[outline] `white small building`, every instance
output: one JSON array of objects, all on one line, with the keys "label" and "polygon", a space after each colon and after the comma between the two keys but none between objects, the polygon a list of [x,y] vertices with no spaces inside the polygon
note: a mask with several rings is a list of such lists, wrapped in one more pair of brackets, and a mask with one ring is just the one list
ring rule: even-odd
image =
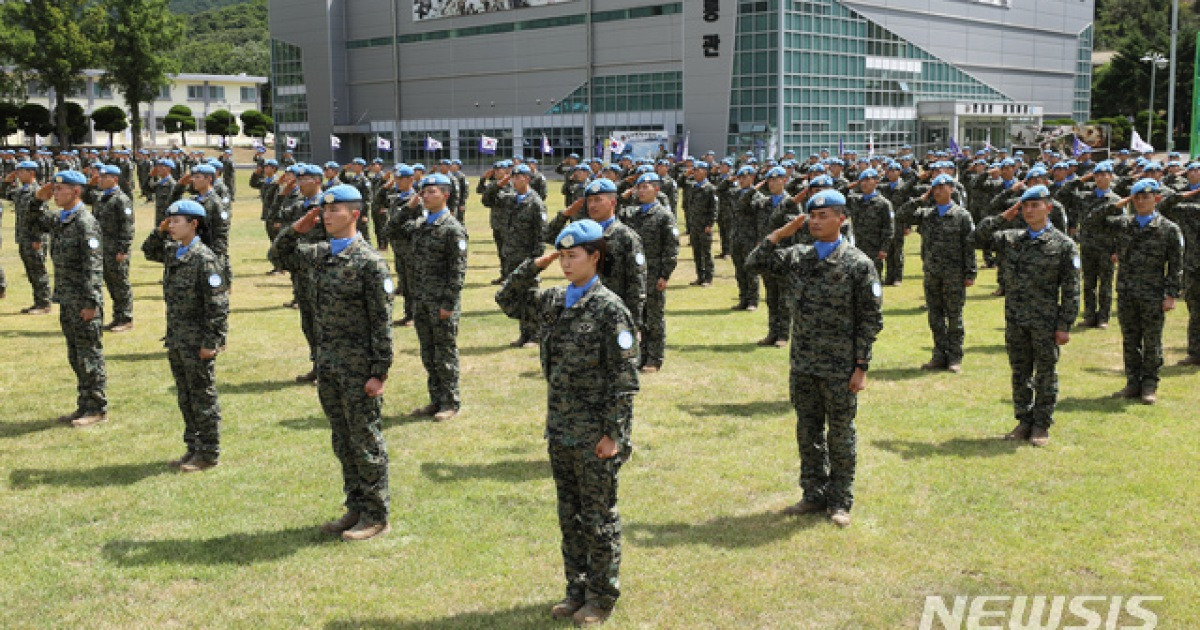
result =
[{"label": "white small building", "polygon": [[[164,146],[181,143],[179,134],[168,134],[165,130],[164,119],[173,105],[184,105],[190,108],[196,120],[197,130],[188,133],[188,145],[216,145],[221,138],[205,134],[205,117],[211,112],[222,109],[230,111],[235,117],[248,110],[262,110],[260,87],[267,82],[267,78],[247,75],[168,74],[171,84],[162,88],[158,98],[152,102],[142,104],[142,138],[144,146]],[[68,100],[80,104],[87,116],[100,107],[115,106],[125,109],[126,105],[120,92],[116,88],[103,86],[101,82],[103,70],[86,70],[84,89],[68,96]],[[38,103],[53,111],[55,102],[54,91],[35,80],[27,85],[28,102]],[[109,134],[93,130],[85,144],[102,144],[107,142]],[[124,133],[114,135],[114,144],[132,146],[131,130],[127,129]],[[229,138],[233,146],[250,146],[253,139],[243,134]]]}]

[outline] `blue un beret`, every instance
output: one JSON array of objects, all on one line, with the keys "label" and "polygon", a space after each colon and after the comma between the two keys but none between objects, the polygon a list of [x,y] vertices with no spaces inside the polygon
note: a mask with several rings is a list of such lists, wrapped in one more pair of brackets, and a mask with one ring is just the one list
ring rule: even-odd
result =
[{"label": "blue un beret", "polygon": [[171,204],[167,210],[167,216],[185,216],[202,218],[206,217],[206,209],[199,203],[192,200],[181,200]]},{"label": "blue un beret", "polygon": [[274,159],[268,159],[263,162],[263,167],[278,167],[278,162]]},{"label": "blue un beret", "polygon": [[211,176],[216,176],[216,169],[206,164],[198,165],[191,169],[192,174],[203,174]]},{"label": "blue un beret", "polygon": [[859,174],[858,179],[859,181],[869,178],[878,178],[878,173],[874,168],[869,168],[864,170]]},{"label": "blue un beret", "polygon": [[37,170],[39,167],[37,163],[33,161],[29,160],[25,160],[18,163],[16,167],[18,169],[22,169]]},{"label": "blue un beret", "polygon": [[836,190],[825,190],[818,193],[809,199],[806,205],[806,210],[810,211],[823,208],[842,206],[846,206],[846,201],[844,196]]},{"label": "blue un beret", "polygon": [[598,222],[588,219],[572,222],[561,231],[556,238],[554,246],[558,249],[564,249],[582,245],[591,242],[603,239],[603,229]]},{"label": "blue un beret", "polygon": [[357,157],[352,160],[353,164],[365,166],[367,164],[366,160],[360,157]]},{"label": "blue un beret", "polygon": [[67,170],[57,173],[53,178],[54,183],[63,183],[68,184],[83,185],[87,183],[87,178],[80,172],[72,170]]},{"label": "blue un beret", "polygon": [[786,170],[781,167],[777,166],[768,170],[766,174],[766,178],[783,177],[787,177],[788,175]]},{"label": "blue un beret", "polygon": [[513,168],[512,173],[514,175],[522,174],[527,176],[532,174],[530,167],[525,164],[520,164]]},{"label": "blue un beret", "polygon": [[162,158],[156,161],[156,165],[166,166],[173,169],[177,166],[173,160],[166,158]]},{"label": "blue un beret", "polygon": [[1132,187],[1131,194],[1135,195],[1144,192],[1158,192],[1160,187],[1158,182],[1151,178],[1144,178],[1136,182]]},{"label": "blue un beret", "polygon": [[1105,160],[1096,165],[1094,169],[1093,168],[1093,173],[1114,173],[1112,160]]},{"label": "blue un beret", "polygon": [[1048,174],[1045,168],[1039,167],[1035,167],[1030,169],[1026,175],[1026,179],[1038,178],[1042,177],[1046,177]]},{"label": "blue un beret", "polygon": [[954,179],[950,175],[946,174],[941,174],[935,177],[931,183],[931,186],[945,185],[954,186]]},{"label": "blue un beret", "polygon": [[397,177],[411,177],[415,176],[415,172],[409,165],[402,163],[395,165],[394,170]]},{"label": "blue un beret", "polygon": [[602,194],[610,193],[617,194],[617,187],[612,181],[605,178],[600,178],[588,184],[585,190],[585,197]]},{"label": "blue un beret", "polygon": [[828,188],[832,188],[834,185],[833,179],[827,175],[821,175],[812,179],[809,184],[809,188],[821,187]]},{"label": "blue un beret", "polygon": [[1042,185],[1038,185],[1027,189],[1021,196],[1020,201],[1023,202],[1033,200],[1041,200],[1050,198],[1051,194],[1048,188]]},{"label": "blue un beret", "polygon": [[322,168],[314,164],[309,164],[300,164],[296,165],[296,174],[299,176],[315,176],[319,177],[323,176],[323,172]]},{"label": "blue un beret", "polygon": [[658,184],[661,182],[661,178],[655,173],[651,172],[648,172],[641,175],[636,181],[637,184],[648,183]]},{"label": "blue un beret", "polygon": [[119,167],[115,165],[104,165],[99,168],[99,174],[106,175],[110,175],[119,176],[121,172]]},{"label": "blue un beret", "polygon": [[449,177],[440,173],[435,173],[425,177],[422,181],[422,187],[433,186],[452,186],[452,183]]},{"label": "blue un beret", "polygon": [[322,195],[321,200],[323,204],[328,204],[346,202],[362,202],[362,197],[360,192],[356,187],[344,184],[331,187]]}]

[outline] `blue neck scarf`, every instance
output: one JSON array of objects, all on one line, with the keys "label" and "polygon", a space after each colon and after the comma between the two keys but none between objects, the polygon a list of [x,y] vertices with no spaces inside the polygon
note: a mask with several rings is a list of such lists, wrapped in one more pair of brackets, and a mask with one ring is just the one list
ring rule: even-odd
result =
[{"label": "blue neck scarf", "polygon": [[832,242],[818,241],[813,244],[817,252],[819,260],[825,260],[842,242],[842,238],[839,234],[838,240]]},{"label": "blue neck scarf", "polygon": [[411,197],[415,193],[411,188],[407,190],[400,191],[398,195],[400,200],[406,200]]},{"label": "blue neck scarf", "polygon": [[65,223],[76,213],[83,207],[83,203],[81,202],[74,207],[70,209],[66,210],[60,210],[59,217],[60,223]]},{"label": "blue neck scarf", "polygon": [[435,214],[431,214],[426,217],[426,224],[429,225],[433,224],[436,221],[447,214],[448,210],[449,209],[443,208],[444,209]]},{"label": "blue neck scarf", "polygon": [[527,197],[528,199],[529,192],[522,194],[518,193],[516,197],[518,203],[522,203],[524,202]]},{"label": "blue neck scarf", "polygon": [[871,201],[874,197],[878,194],[874,192],[866,194],[863,194],[862,197],[864,201]]},{"label": "blue neck scarf", "polygon": [[598,222],[605,231],[616,221],[616,217],[615,215],[607,220],[602,222]]},{"label": "blue neck scarf", "polygon": [[1109,191],[1108,189],[1101,189],[1097,188],[1094,192],[1097,198],[1102,197],[1107,195]]},{"label": "blue neck scarf", "polygon": [[1139,228],[1145,228],[1154,218],[1158,216],[1158,214],[1156,211],[1148,215],[1135,215],[1135,219],[1139,225]]},{"label": "blue neck scarf", "polygon": [[115,186],[111,188],[104,191],[105,196],[106,195],[111,195],[116,194],[121,191],[120,190],[119,186]]},{"label": "blue neck scarf", "polygon": [[263,179],[264,183],[269,184],[273,183],[275,178],[274,174],[273,176]]},{"label": "blue neck scarf", "polygon": [[1041,230],[1035,231],[1030,228],[1027,228],[1027,231],[1031,239],[1032,240],[1036,239],[1046,232],[1050,226],[1048,225]]},{"label": "blue neck scarf", "polygon": [[310,198],[306,199],[303,205],[304,208],[307,209],[315,205],[319,205],[320,192],[317,193]]},{"label": "blue neck scarf", "polygon": [[353,242],[357,235],[352,237],[342,238],[331,238],[329,242],[332,254],[337,255],[341,253],[344,250]]},{"label": "blue neck scarf", "polygon": [[195,236],[191,242],[186,245],[182,245],[176,249],[176,258],[180,259],[190,251],[190,249],[196,245],[200,240],[199,236]]},{"label": "blue neck scarf", "polygon": [[1005,190],[1009,189],[1015,183],[1015,179],[1011,179],[1009,180],[1003,180],[1002,183]]},{"label": "blue neck scarf", "polygon": [[1187,188],[1188,191],[1197,190],[1195,189],[1200,188],[1200,184],[1189,184]]},{"label": "blue neck scarf", "polygon": [[653,202],[649,203],[641,204],[641,212],[646,213],[655,206],[657,202]]},{"label": "blue neck scarf", "polygon": [[786,195],[781,194],[777,195],[771,195],[771,201],[773,206],[778,206],[782,201],[785,196]]},{"label": "blue neck scarf", "polygon": [[944,216],[954,204],[950,203],[950,204],[941,205],[937,205],[936,208],[939,216]]},{"label": "blue neck scarf", "polygon": [[582,287],[578,287],[572,283],[567,286],[565,297],[565,308],[572,308],[592,287],[598,279],[598,275],[594,276],[586,283]]}]

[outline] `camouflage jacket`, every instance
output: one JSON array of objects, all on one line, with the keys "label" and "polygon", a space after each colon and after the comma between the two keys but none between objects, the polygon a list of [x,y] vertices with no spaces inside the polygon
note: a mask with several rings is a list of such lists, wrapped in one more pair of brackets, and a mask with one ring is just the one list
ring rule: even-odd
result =
[{"label": "camouflage jacket", "polygon": [[15,238],[18,245],[48,241],[49,233],[42,225],[41,216],[44,203],[35,197],[38,188],[37,184],[22,185],[16,181],[7,192],[7,198],[13,201],[14,205]]},{"label": "camouflage jacket", "polygon": [[857,247],[873,260],[877,258],[879,252],[887,250],[894,236],[895,215],[891,203],[882,195],[877,192],[867,201],[861,193],[855,192],[847,196],[847,210],[853,225],[853,232]]},{"label": "camouflage jacket", "polygon": [[112,255],[118,253],[131,253],[132,243],[134,236],[134,222],[133,201],[125,194],[118,189],[114,191],[104,191],[93,208],[93,212],[100,225],[102,246],[106,255]]},{"label": "camouflage jacket", "polygon": [[936,206],[917,207],[915,198],[901,209],[901,222],[905,225],[917,225],[922,238],[921,251],[925,274],[948,278],[974,279],[977,274],[977,265],[974,247],[974,225],[970,216],[962,206],[952,203],[945,215],[939,215]]},{"label": "camouflage jacket", "polygon": [[1008,230],[1002,217],[995,215],[981,220],[975,236],[981,246],[1002,247],[1005,253],[1002,262],[1006,276],[1005,315],[1007,324],[1034,329],[1045,329],[1053,326],[1056,331],[1069,331],[1078,314],[1081,293],[1080,276],[1081,261],[1076,243],[1063,232],[1052,225],[1034,239],[1026,226]]},{"label": "camouflage jacket", "polygon": [[737,243],[752,247],[764,236],[767,222],[769,218],[770,204],[754,204],[755,200],[762,194],[753,187],[744,189],[739,189],[733,207],[732,218],[733,216],[731,238]]},{"label": "camouflage jacket", "polygon": [[1103,252],[1112,253],[1116,250],[1116,232],[1106,219],[1122,215],[1124,211],[1114,204],[1122,199],[1112,191],[1098,195],[1096,189],[1079,189],[1072,192],[1074,213],[1078,227],[1078,239],[1081,246],[1087,248],[1095,248]]},{"label": "camouflage jacket", "polygon": [[1119,265],[1116,284],[1119,297],[1150,301],[1160,301],[1166,297],[1179,297],[1182,281],[1184,239],[1181,231],[1176,224],[1158,213],[1144,228],[1139,226],[1134,215],[1124,215],[1108,218],[1107,222],[1115,228]]},{"label": "camouflage jacket", "polygon": [[466,231],[447,208],[443,215],[430,224],[424,215],[407,221],[399,230],[407,235],[413,256],[406,264],[411,270],[413,281],[410,291],[418,303],[430,304],[455,313],[461,308],[460,299],[467,268],[468,244]]},{"label": "camouflage jacket", "polygon": [[279,192],[278,178],[273,176],[269,180],[260,173],[256,172],[251,175],[249,182],[250,187],[259,190],[261,205],[261,209],[260,220],[267,221],[272,220],[271,210],[274,205],[275,198]]},{"label": "camouflage jacket", "polygon": [[747,257],[746,268],[755,273],[774,275],[788,284],[787,298],[793,318],[790,358],[791,371],[826,378],[849,379],[856,364],[869,364],[872,357],[872,346],[883,326],[881,303],[882,290],[873,263],[860,251],[845,240],[823,260],[819,259],[815,246],[805,244],[781,247],[765,239]]},{"label": "camouflage jacket", "polygon": [[639,388],[637,365],[639,349],[632,316],[620,297],[605,287],[599,279],[572,308],[565,308],[566,286],[535,290],[539,271],[533,260],[526,260],[510,275],[496,296],[496,301],[504,312],[512,318],[535,318],[540,324],[540,351],[542,371],[548,383],[545,438],[552,444],[571,447],[596,445],[603,436],[611,437],[627,454],[631,443],[633,399]]},{"label": "camouflage jacket", "polygon": [[682,188],[685,220],[689,232],[700,231],[712,226],[716,219],[718,210],[715,186],[707,179],[700,183],[689,181],[686,187]]},{"label": "camouflage jacket", "polygon": [[81,309],[96,308],[103,305],[103,270],[100,226],[90,211],[81,205],[64,222],[60,220],[60,214],[43,204],[38,228],[52,233],[51,254],[54,265],[54,287],[53,298],[65,311],[68,307]]},{"label": "camouflage jacket", "polygon": [[500,254],[506,260],[520,261],[530,257],[539,257],[543,251],[543,238],[546,230],[547,218],[546,209],[542,197],[531,187],[522,198],[513,187],[500,188],[492,184],[483,195],[485,203],[500,220],[500,228],[504,235],[503,248]]},{"label": "camouflage jacket", "polygon": [[668,177],[663,177],[660,182],[660,192],[666,196],[668,200],[667,207],[668,211],[674,215],[678,208],[678,186],[674,180]]},{"label": "camouflage jacket", "polygon": [[[1175,195],[1160,203],[1159,208],[1164,216],[1177,224],[1183,234],[1185,243],[1183,269],[1190,274],[1200,273],[1200,196],[1189,198],[1182,195]],[[18,217],[18,225],[21,223]]]},{"label": "camouflage jacket", "polygon": [[659,200],[651,204],[627,206],[622,209],[621,220],[638,234],[641,241],[645,261],[647,290],[656,284],[658,279],[669,279],[677,264],[679,248],[679,232],[673,215]]},{"label": "camouflage jacket", "polygon": [[396,249],[396,253],[406,259],[411,256],[411,232],[405,229],[408,222],[418,219],[425,214],[423,203],[418,196],[418,200],[413,206],[409,206],[409,202],[417,192],[410,190],[401,192],[393,190],[393,194],[389,194],[389,207],[385,233],[392,246]]},{"label": "camouflage jacket", "polygon": [[156,229],[146,239],[142,245],[142,251],[150,261],[164,263],[163,280],[163,292],[166,309],[166,335],[164,341],[167,348],[179,350],[220,349],[225,345],[228,321],[228,287],[222,277],[222,265],[214,253],[203,242],[197,242],[181,257],[176,257],[180,245]]},{"label": "camouflage jacket", "polygon": [[285,226],[276,240],[278,255],[293,269],[308,270],[315,310],[313,320],[316,362],[319,368],[345,374],[385,378],[393,360],[391,317],[394,286],[385,260],[359,236],[337,255],[332,254],[329,242],[301,243],[301,236],[290,226]]},{"label": "camouflage jacket", "polygon": [[155,228],[166,216],[167,210],[173,201],[173,192],[176,186],[175,180],[169,175],[151,183],[147,196],[148,200],[153,200],[155,204]]},{"label": "camouflage jacket", "polygon": [[229,235],[231,219],[230,212],[230,205],[227,197],[219,197],[215,190],[210,190],[208,194],[196,197],[195,201],[205,207],[206,213],[206,224],[211,237],[210,248],[217,256],[227,256],[229,249]]}]

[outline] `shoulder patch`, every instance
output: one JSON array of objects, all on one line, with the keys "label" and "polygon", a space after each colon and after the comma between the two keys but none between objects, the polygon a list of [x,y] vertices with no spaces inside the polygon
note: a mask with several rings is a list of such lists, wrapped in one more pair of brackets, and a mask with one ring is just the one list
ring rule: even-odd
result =
[{"label": "shoulder patch", "polygon": [[209,276],[207,280],[209,285],[213,288],[219,288],[222,284],[223,281],[219,273],[214,273]]},{"label": "shoulder patch", "polygon": [[226,197],[222,198],[222,203],[224,204],[228,204],[230,203],[230,199],[229,197]]},{"label": "shoulder patch", "polygon": [[220,218],[223,220],[228,220],[229,218],[229,213],[225,211],[221,211]]},{"label": "shoulder patch", "polygon": [[133,214],[133,210],[131,207],[128,207],[124,208],[124,213],[126,216],[130,216]]},{"label": "shoulder patch", "polygon": [[94,237],[87,241],[89,248],[93,249],[98,249],[100,245],[100,241]]},{"label": "shoulder patch", "polygon": [[543,213],[540,213],[542,221],[544,222],[548,221],[548,214],[545,212],[541,212]]},{"label": "shoulder patch", "polygon": [[617,345],[623,350],[631,350],[634,344],[634,338],[631,332],[627,330],[622,330],[617,337]]},{"label": "shoulder patch", "polygon": [[644,266],[645,262],[645,257],[642,252],[638,252],[635,256],[635,263],[639,266]]},{"label": "shoulder patch", "polygon": [[384,279],[383,284],[383,288],[386,293],[391,294],[394,292],[394,284],[392,279],[389,277]]},{"label": "shoulder patch", "polygon": [[460,239],[457,244],[460,251],[466,251],[468,246],[466,240],[464,239]]},{"label": "shoulder patch", "polygon": [[1072,261],[1073,267],[1077,270],[1081,268],[1081,259],[1079,255],[1074,255]]},{"label": "shoulder patch", "polygon": [[673,235],[673,236],[678,237],[680,233],[677,227],[672,227],[671,231]]},{"label": "shoulder patch", "polygon": [[872,283],[871,289],[872,293],[876,298],[880,298],[882,295],[882,291],[881,284],[877,281]]}]

